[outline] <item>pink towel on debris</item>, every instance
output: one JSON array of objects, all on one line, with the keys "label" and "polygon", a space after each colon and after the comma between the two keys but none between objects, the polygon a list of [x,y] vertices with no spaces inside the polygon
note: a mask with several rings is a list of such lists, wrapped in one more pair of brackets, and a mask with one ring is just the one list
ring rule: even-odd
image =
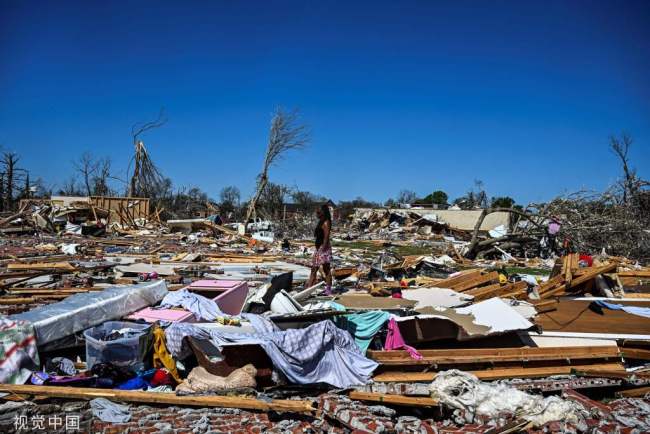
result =
[{"label": "pink towel on debris", "polygon": [[387,335],[384,347],[385,350],[392,350],[403,349],[408,352],[411,358],[417,360],[421,360],[423,357],[416,349],[410,346],[406,345],[403,339],[401,334],[397,323],[394,318],[391,318],[388,323]]}]

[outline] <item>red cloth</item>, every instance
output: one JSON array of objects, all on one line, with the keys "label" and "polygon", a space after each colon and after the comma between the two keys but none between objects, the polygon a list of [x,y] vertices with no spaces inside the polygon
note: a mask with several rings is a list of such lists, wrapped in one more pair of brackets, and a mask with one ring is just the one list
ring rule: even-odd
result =
[{"label": "red cloth", "polygon": [[586,263],[588,267],[591,267],[593,264],[593,260],[592,256],[584,254],[581,254],[579,257],[579,261],[582,261]]},{"label": "red cloth", "polygon": [[173,386],[175,383],[172,377],[168,371],[164,369],[158,369],[153,375],[151,381],[152,386],[156,387],[162,385],[169,385]]}]

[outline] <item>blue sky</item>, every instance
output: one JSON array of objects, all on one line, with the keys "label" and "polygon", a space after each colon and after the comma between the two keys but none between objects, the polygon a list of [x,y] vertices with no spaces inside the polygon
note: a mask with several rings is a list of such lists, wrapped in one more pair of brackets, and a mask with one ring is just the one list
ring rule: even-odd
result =
[{"label": "blue sky", "polygon": [[271,172],[271,180],[342,200],[360,196],[380,202],[406,188],[422,194],[441,188],[455,198],[471,188],[474,179],[482,179],[489,195],[511,195],[521,203],[543,200],[580,188],[603,189],[619,175],[620,167],[607,146],[608,136],[627,130],[635,140],[630,157],[641,175],[650,178],[650,1],[563,1],[533,2],[415,1],[329,2],[141,1],[129,2],[0,0],[0,146],[22,155],[22,165],[55,186],[73,174],[71,160],[87,150],[98,156],[110,156],[123,175],[132,151],[129,131],[133,123],[154,118],[164,105],[170,122],[143,137],[155,163],[179,186],[199,186],[215,197],[225,185],[238,185],[247,198],[261,166],[271,112],[277,106],[298,107],[313,133],[310,148],[290,156]]}]

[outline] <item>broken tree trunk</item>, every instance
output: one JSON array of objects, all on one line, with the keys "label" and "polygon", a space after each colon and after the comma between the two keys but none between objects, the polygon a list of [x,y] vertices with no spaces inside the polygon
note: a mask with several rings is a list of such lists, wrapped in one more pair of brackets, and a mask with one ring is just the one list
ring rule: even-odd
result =
[{"label": "broken tree trunk", "polygon": [[464,256],[469,259],[475,259],[479,251],[483,250],[496,243],[508,241],[516,242],[527,241],[531,241],[527,237],[520,235],[514,239],[510,236],[507,235],[503,237],[496,238],[489,240],[479,241],[479,235],[480,229],[487,215],[497,212],[507,212],[515,214],[525,218],[538,228],[543,228],[529,213],[512,208],[485,208],[480,215],[474,227],[470,244]]}]

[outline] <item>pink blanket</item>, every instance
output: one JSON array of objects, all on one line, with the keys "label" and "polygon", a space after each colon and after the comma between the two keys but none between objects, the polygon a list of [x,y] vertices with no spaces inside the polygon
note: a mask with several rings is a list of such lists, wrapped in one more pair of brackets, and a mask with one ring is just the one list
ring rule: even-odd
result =
[{"label": "pink blanket", "polygon": [[401,334],[397,323],[394,318],[391,318],[388,323],[387,335],[384,347],[385,350],[392,350],[403,349],[408,352],[411,357],[416,360],[420,360],[424,357],[414,348],[405,344]]}]

